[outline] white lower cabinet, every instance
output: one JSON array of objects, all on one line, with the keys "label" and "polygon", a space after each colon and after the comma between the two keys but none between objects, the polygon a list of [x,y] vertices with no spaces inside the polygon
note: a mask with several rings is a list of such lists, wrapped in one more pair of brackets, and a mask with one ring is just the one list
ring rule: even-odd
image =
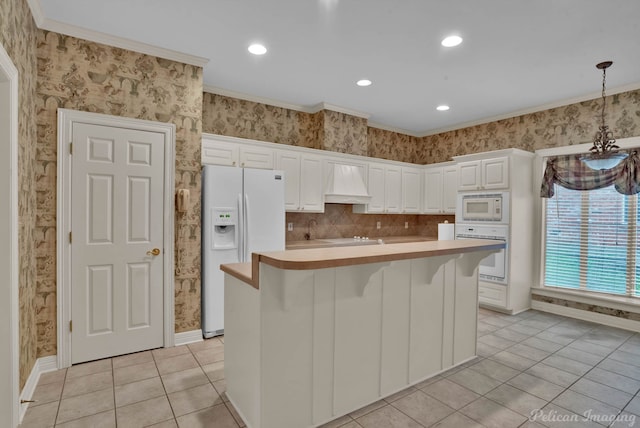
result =
[{"label": "white lower cabinet", "polygon": [[507,286],[505,285],[496,284],[485,282],[479,282],[479,303],[486,304],[503,308],[506,308],[507,304]]},{"label": "white lower cabinet", "polygon": [[283,150],[279,150],[276,154],[276,168],[285,171],[285,211],[324,212],[322,168],[322,157],[304,154],[298,152]]}]

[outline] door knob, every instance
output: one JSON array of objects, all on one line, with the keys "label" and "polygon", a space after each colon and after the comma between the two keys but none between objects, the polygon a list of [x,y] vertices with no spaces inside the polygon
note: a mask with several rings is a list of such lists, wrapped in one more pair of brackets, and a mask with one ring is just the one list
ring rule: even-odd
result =
[{"label": "door knob", "polygon": [[146,252],[147,255],[151,255],[156,256],[160,254],[160,249],[158,248],[153,248],[155,249]]}]

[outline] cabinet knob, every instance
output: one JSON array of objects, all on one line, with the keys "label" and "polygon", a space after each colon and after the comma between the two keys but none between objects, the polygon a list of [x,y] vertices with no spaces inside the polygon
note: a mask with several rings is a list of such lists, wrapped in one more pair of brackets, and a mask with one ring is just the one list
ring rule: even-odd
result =
[{"label": "cabinet knob", "polygon": [[306,208],[303,206],[302,205],[301,210],[304,210]]},{"label": "cabinet knob", "polygon": [[245,165],[245,164],[243,161],[241,166],[244,167]]},{"label": "cabinet knob", "polygon": [[236,163],[234,160],[232,163],[232,166],[235,166],[236,164]]}]

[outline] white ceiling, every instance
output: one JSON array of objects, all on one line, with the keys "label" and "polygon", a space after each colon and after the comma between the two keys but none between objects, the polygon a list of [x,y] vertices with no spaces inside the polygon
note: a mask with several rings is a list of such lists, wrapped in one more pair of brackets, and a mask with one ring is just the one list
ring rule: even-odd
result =
[{"label": "white ceiling", "polygon": [[[369,117],[370,124],[418,136],[600,96],[601,74],[594,64],[608,59],[615,63],[607,72],[607,94],[640,88],[640,0],[216,0],[28,0],[39,27],[193,63],[208,59],[203,69],[206,90],[311,112],[321,102]],[[440,46],[441,38],[454,33],[464,37],[462,45],[451,49]],[[247,45],[261,41],[269,51],[259,58],[247,53]],[[354,85],[361,77],[372,80],[374,85],[364,88]],[[452,107],[447,113],[434,110],[441,103]]]}]

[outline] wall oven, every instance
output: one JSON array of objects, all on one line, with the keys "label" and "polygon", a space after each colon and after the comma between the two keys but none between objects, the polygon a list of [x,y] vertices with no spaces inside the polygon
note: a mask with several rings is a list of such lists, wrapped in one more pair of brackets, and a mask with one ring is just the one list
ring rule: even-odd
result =
[{"label": "wall oven", "polygon": [[507,224],[509,221],[509,192],[493,192],[491,193],[459,193],[456,208],[456,223],[480,223]]},{"label": "wall oven", "polygon": [[483,239],[503,241],[506,245],[506,248],[490,255],[481,261],[479,267],[479,280],[497,283],[506,285],[508,281],[508,275],[507,256],[509,227],[505,225],[469,224],[456,224],[455,229],[455,239]]}]

